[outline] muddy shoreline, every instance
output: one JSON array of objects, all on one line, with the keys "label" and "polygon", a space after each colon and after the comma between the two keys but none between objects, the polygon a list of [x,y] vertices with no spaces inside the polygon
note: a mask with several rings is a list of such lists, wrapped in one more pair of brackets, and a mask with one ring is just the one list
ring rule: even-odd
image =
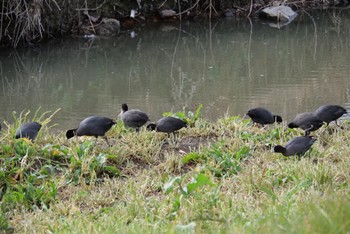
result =
[{"label": "muddy shoreline", "polygon": [[[0,7],[1,11],[0,32],[0,48],[9,47],[14,47],[31,46],[39,44],[45,41],[65,35],[69,35],[90,36],[97,35],[109,37],[114,36],[121,30],[129,30],[147,24],[162,22],[197,21],[210,19],[231,18],[236,19],[249,17],[253,18],[257,17],[263,8],[271,6],[281,5],[281,2],[260,0],[248,1],[209,0],[205,1],[200,0],[194,1],[154,1],[150,0],[120,1],[80,1],[72,3],[68,1],[60,2],[55,1],[31,0],[22,1],[16,0],[5,0]],[[332,1],[298,1],[284,2],[283,4],[296,11],[300,10],[341,8],[349,6],[347,0],[334,0]]]}]

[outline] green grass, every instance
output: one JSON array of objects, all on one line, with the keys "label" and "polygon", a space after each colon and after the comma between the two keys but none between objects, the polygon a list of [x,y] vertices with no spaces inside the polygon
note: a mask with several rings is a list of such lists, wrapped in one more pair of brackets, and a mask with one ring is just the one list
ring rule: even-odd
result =
[{"label": "green grass", "polygon": [[[302,158],[282,156],[273,152],[273,146],[283,144],[293,137],[301,135],[302,131],[286,129],[286,123],[258,128],[239,117],[226,117],[214,122],[209,122],[199,117],[200,108],[195,114],[176,113],[179,117],[188,119],[192,126],[181,130],[176,142],[161,133],[142,131],[138,133],[124,127],[120,122],[107,133],[113,147],[108,147],[102,138],[95,144],[95,138],[83,137],[67,141],[63,134],[51,135],[49,128],[51,116],[47,113],[33,119],[45,123],[41,132],[34,143],[24,139],[14,139],[13,135],[22,118],[15,117],[14,124],[7,123],[0,136],[1,143],[0,150],[0,227],[3,232],[26,233],[283,233],[349,233],[350,229],[350,168],[349,122],[342,122],[343,129],[324,126],[314,134],[317,140],[312,149]],[[24,116],[28,119],[29,113]]]}]

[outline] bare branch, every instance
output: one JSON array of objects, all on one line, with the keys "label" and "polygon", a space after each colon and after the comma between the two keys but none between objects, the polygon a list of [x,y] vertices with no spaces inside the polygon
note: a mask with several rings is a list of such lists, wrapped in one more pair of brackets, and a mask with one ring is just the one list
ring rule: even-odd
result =
[{"label": "bare branch", "polygon": [[106,0],[104,0],[103,3],[102,3],[98,6],[94,8],[88,8],[86,7],[87,8],[74,9],[78,11],[83,11],[96,10],[102,8],[103,6],[106,2]]}]

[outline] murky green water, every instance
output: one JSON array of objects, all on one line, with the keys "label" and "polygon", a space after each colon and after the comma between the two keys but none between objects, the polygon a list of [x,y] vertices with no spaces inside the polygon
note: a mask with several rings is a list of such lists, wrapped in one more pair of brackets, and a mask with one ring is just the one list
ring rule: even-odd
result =
[{"label": "murky green water", "polygon": [[203,117],[214,120],[225,115],[244,115],[249,108],[264,106],[290,120],[299,112],[310,111],[325,103],[334,103],[350,108],[350,10],[334,10],[300,17],[289,25],[280,29],[273,28],[259,22],[224,20],[217,22],[184,22],[181,26],[177,24],[168,24],[145,26],[135,30],[136,36],[132,38],[129,32],[123,32],[115,38],[98,38],[92,39],[74,38],[55,40],[35,50],[0,51],[0,118],[12,122],[12,111],[31,110],[33,114],[40,106],[42,111],[52,111],[62,108],[53,120],[61,130],[76,126],[85,117],[96,114],[117,118],[122,103],[128,103],[131,108],[138,108],[148,112],[152,120],[159,119],[164,111],[195,110],[199,103],[203,103]]}]

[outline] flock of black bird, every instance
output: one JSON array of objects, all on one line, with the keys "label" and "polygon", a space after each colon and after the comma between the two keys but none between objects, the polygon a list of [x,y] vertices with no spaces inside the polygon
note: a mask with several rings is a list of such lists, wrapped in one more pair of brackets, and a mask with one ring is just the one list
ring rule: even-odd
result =
[{"label": "flock of black bird", "polygon": [[[274,151],[281,153],[285,156],[289,156],[296,155],[300,156],[305,154],[311,147],[316,140],[314,137],[310,136],[310,132],[318,130],[325,122],[328,126],[330,122],[334,121],[338,125],[336,121],[342,116],[347,113],[346,109],[337,105],[323,105],[313,112],[306,112],[298,114],[293,121],[288,124],[288,128],[302,128],[305,132],[304,136],[299,136],[294,138],[287,142],[285,146],[278,145],[274,147]],[[106,117],[98,116],[90,116],[81,121],[78,128],[67,130],[66,135],[67,139],[77,136],[91,136],[104,138],[108,145],[110,145],[105,134],[117,121]],[[145,112],[136,109],[129,110],[127,104],[122,104],[121,119],[126,127],[133,128],[138,132],[141,127],[151,120]],[[148,124],[146,128],[150,130],[167,133],[169,137],[172,132],[175,138],[176,132],[182,128],[187,126],[186,122],[178,118],[172,117],[163,117],[156,122]],[[268,124],[279,123],[283,122],[281,116],[275,115],[265,108],[259,107],[258,108],[250,109],[247,114],[253,122],[262,126]],[[29,122],[20,126],[16,131],[15,138],[27,138],[33,141],[37,135],[42,126],[37,122]],[[0,129],[1,132],[1,124]]]},{"label": "flock of black bird", "polygon": [[[346,109],[340,106],[336,105],[322,105],[317,109],[313,112],[304,112],[299,114],[295,117],[293,121],[288,124],[288,128],[302,128],[305,132],[304,136],[296,137],[287,142],[285,146],[278,145],[273,148],[275,152],[281,153],[285,156],[289,156],[296,155],[300,156],[305,154],[306,151],[308,151],[316,140],[316,139],[310,136],[310,132],[318,130],[325,122],[328,126],[330,122],[335,121],[337,126],[337,120],[342,116],[347,113]],[[271,124],[275,122],[279,123],[282,122],[282,118],[278,115],[274,115],[269,111],[263,108],[259,107],[260,108],[255,108],[248,111],[247,115],[251,118],[253,122],[263,125],[267,124]]]}]

